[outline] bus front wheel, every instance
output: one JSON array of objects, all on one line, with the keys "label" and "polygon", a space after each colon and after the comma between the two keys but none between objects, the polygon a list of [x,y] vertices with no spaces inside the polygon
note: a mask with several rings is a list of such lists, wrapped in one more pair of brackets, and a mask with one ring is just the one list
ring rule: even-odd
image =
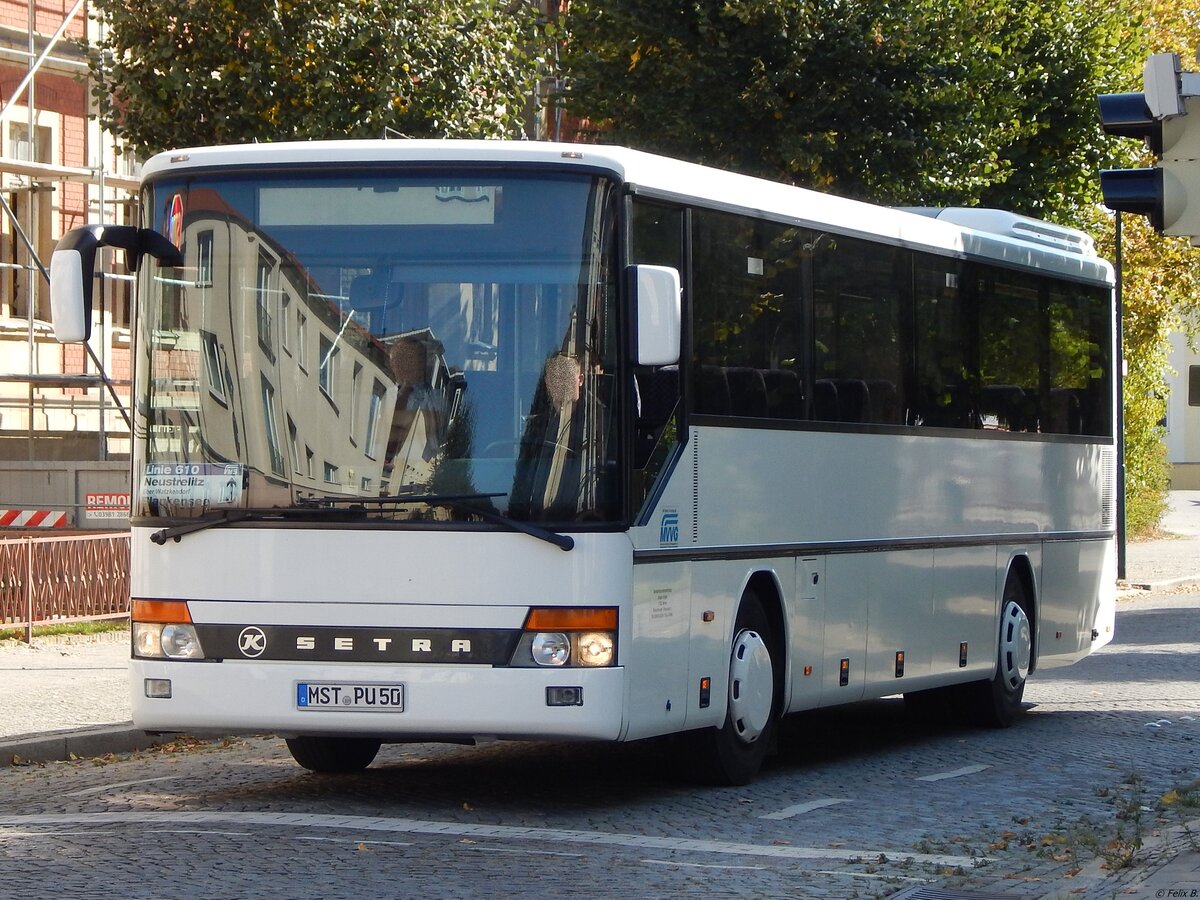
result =
[{"label": "bus front wheel", "polygon": [[752,780],[760,768],[773,738],[777,719],[778,689],[777,667],[783,663],[773,657],[774,636],[770,622],[757,595],[749,591],[743,598],[734,626],[729,665],[727,711],[723,725],[718,729],[709,729],[691,733],[692,744],[690,748],[694,774],[704,782],[729,785],[744,785]]},{"label": "bus front wheel", "polygon": [[285,739],[288,750],[299,765],[311,771],[319,773],[349,773],[363,770],[374,760],[381,746],[381,741],[363,738],[349,738],[306,736]]}]

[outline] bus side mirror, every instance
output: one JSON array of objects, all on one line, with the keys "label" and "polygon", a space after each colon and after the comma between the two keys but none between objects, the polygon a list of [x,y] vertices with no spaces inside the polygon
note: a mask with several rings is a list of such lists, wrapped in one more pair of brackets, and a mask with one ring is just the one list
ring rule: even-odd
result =
[{"label": "bus side mirror", "polygon": [[50,266],[50,303],[55,337],[61,343],[74,343],[86,341],[90,335],[91,323],[93,277],[96,250],[99,246],[103,226],[90,225],[73,229],[61,238],[52,254]]},{"label": "bus side mirror", "polygon": [[86,341],[90,335],[92,317],[94,272],[96,252],[102,245],[126,249],[129,270],[136,271],[142,256],[148,253],[168,266],[182,266],[183,258],[178,248],[167,239],[153,230],[124,226],[86,225],[71,230],[60,239],[51,257],[50,272],[50,301],[55,338],[61,343],[75,343]]},{"label": "bus side mirror", "polygon": [[678,270],[671,267],[640,265],[632,267],[636,330],[636,355],[635,364],[643,366],[659,366],[675,364],[679,362],[681,334],[681,283]]}]

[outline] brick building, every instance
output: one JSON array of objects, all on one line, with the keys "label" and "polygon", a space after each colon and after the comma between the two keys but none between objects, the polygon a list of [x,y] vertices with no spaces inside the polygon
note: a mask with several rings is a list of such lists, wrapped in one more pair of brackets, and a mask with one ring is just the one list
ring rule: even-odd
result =
[{"label": "brick building", "polygon": [[113,382],[122,406],[128,403],[128,283],[105,278],[100,290],[104,310],[97,310],[91,349],[95,362],[81,346],[59,346],[50,333],[48,287],[43,273],[58,238],[67,230],[89,222],[125,220],[136,174],[94,120],[85,50],[98,25],[90,19],[87,0],[0,0],[0,200],[0,444],[0,460],[107,459],[128,454],[128,430],[120,407],[96,381],[101,368]]},{"label": "brick building", "polygon": [[[129,402],[129,287],[111,258],[103,268],[117,273],[97,284],[97,304],[89,347],[58,345],[51,332],[48,287],[43,271],[61,234],[87,222],[128,220],[137,172],[95,122],[85,49],[97,36],[87,0],[0,0],[0,522],[30,528],[32,523],[87,527],[120,527],[121,521],[90,516],[86,498],[99,490],[107,496],[127,496],[129,435],[124,412]],[[103,386],[100,373],[112,383],[112,392]]]}]

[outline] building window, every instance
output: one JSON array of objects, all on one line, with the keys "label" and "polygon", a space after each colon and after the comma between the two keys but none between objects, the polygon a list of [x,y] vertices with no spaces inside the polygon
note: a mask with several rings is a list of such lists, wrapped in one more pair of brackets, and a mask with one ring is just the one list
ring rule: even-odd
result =
[{"label": "building window", "polygon": [[281,294],[280,325],[280,337],[282,349],[290,356],[292,352],[291,327],[291,319],[292,299],[285,289]]},{"label": "building window", "polygon": [[364,450],[366,456],[372,459],[376,459],[378,451],[376,443],[386,395],[386,387],[379,381],[374,379],[370,400]]},{"label": "building window", "polygon": [[299,451],[298,432],[297,426],[290,415],[286,416],[288,434],[289,448],[293,462],[300,459]]},{"label": "building window", "polygon": [[270,467],[272,472],[279,475],[284,474],[284,462],[280,449],[276,423],[275,393],[273,387],[266,378],[262,377],[261,382],[264,428],[270,459]]},{"label": "building window", "polygon": [[256,306],[258,341],[260,346],[270,359],[274,360],[273,341],[273,319],[271,307],[271,287],[273,268],[273,263],[267,256],[260,255],[258,261],[256,291]]},{"label": "building window", "polygon": [[309,367],[308,364],[308,320],[306,315],[297,309],[297,329],[296,352],[299,366],[302,371],[307,372]]},{"label": "building window", "polygon": [[319,342],[319,352],[318,383],[320,388],[332,402],[335,384],[335,370],[337,351],[333,342],[325,336],[321,336]]},{"label": "building window", "polygon": [[349,434],[352,445],[357,443],[357,434],[359,427],[359,409],[363,369],[362,365],[356,362],[353,367],[351,389]]},{"label": "building window", "polygon": [[205,374],[209,393],[223,406],[227,407],[228,403],[222,371],[220,349],[217,336],[210,332],[202,330],[199,332],[202,346]]},{"label": "building window", "polygon": [[200,232],[197,236],[197,270],[196,283],[198,287],[211,287],[213,283],[213,263],[214,233],[210,230]]}]

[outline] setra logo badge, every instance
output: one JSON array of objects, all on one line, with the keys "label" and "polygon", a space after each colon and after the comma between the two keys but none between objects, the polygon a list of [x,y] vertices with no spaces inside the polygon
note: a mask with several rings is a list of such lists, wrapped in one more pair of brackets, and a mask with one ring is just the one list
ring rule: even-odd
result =
[{"label": "setra logo badge", "polygon": [[262,655],[266,648],[266,636],[261,628],[254,626],[243,628],[238,637],[238,647],[243,656],[250,658],[255,658]]},{"label": "setra logo badge", "polygon": [[676,509],[669,509],[663,511],[660,523],[660,546],[674,546],[678,544],[679,540],[679,515]]}]

